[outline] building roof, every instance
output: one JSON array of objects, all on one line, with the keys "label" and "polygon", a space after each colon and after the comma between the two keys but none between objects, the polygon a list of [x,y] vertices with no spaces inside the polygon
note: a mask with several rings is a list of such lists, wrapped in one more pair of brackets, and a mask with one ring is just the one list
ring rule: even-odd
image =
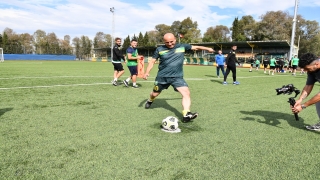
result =
[{"label": "building roof", "polygon": [[206,46],[212,47],[227,48],[231,48],[231,46],[235,44],[239,48],[259,48],[261,49],[269,47],[277,48],[281,47],[282,48],[290,48],[290,45],[288,41],[286,40],[272,40],[268,41],[248,41],[230,42],[211,42],[193,43],[189,43],[193,45]]}]

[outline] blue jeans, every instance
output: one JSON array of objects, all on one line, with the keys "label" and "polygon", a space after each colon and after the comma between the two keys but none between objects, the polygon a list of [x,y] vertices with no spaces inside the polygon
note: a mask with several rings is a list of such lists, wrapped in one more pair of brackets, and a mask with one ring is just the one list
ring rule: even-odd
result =
[{"label": "blue jeans", "polygon": [[220,68],[221,70],[223,77],[225,73],[224,69],[224,65],[219,65],[216,67],[217,71],[217,76],[219,76],[219,74]]}]

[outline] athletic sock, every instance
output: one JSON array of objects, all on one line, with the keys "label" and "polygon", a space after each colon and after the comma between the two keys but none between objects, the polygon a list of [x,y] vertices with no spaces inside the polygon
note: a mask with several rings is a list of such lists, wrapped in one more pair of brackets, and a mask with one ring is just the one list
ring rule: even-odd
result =
[{"label": "athletic sock", "polygon": [[149,102],[153,102],[155,100],[155,96],[154,98],[149,98],[148,100]]},{"label": "athletic sock", "polygon": [[127,78],[126,81],[129,82],[131,78]]},{"label": "athletic sock", "polygon": [[114,78],[114,82],[117,82],[117,78]]},{"label": "athletic sock", "polygon": [[183,116],[186,116],[187,113],[191,111],[189,110],[183,110],[182,112]]},{"label": "athletic sock", "polygon": [[136,86],[136,83],[134,81],[133,86]]}]

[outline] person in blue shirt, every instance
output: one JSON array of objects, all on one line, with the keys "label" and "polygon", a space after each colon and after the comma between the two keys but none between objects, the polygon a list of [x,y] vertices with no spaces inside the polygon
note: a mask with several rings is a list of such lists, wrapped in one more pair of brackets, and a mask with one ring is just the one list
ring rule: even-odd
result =
[{"label": "person in blue shirt", "polygon": [[216,63],[217,77],[220,78],[219,74],[220,68],[221,70],[223,77],[225,73],[224,69],[225,63],[225,59],[224,55],[223,55],[221,50],[219,50],[217,55],[215,57]]}]

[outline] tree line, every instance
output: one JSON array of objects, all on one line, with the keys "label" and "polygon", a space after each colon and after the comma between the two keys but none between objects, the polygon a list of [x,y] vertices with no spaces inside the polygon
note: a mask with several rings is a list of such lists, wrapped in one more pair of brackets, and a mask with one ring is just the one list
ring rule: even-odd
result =
[{"label": "tree line", "polygon": [[[165,33],[171,32],[177,36],[182,35],[181,43],[217,42],[259,41],[278,40],[291,40],[293,17],[288,12],[280,11],[270,11],[260,16],[260,21],[256,21],[251,15],[244,16],[240,19],[236,16],[232,24],[232,28],[224,25],[218,25],[207,28],[206,32],[202,35],[198,27],[198,23],[189,17],[181,21],[174,21],[171,25],[161,24],[156,25],[153,31],[141,32],[136,36],[135,34],[131,37],[128,35],[123,42],[123,49],[129,47],[131,39],[137,39],[139,43],[138,47],[152,47],[162,43],[162,38]],[[0,47],[4,48],[4,53],[11,54],[64,54],[68,55],[73,54],[78,58],[83,58],[90,57],[93,48],[106,48],[111,47],[112,35],[101,32],[97,32],[93,40],[87,36],[75,37],[71,40],[70,35],[65,35],[63,39],[59,39],[54,32],[48,33],[42,30],[38,30],[31,34],[28,33],[18,34],[9,28],[5,28],[2,35],[0,35]],[[318,22],[304,19],[301,15],[297,16],[296,36],[294,44],[299,45],[300,53],[312,52],[320,55],[320,30]]]}]

